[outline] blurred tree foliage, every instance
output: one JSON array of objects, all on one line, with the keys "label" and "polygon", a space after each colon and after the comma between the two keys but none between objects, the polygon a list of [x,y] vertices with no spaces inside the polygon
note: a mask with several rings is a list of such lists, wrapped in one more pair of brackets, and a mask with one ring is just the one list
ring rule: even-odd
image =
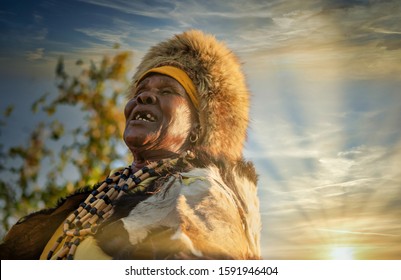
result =
[{"label": "blurred tree foliage", "polygon": [[[104,178],[110,171],[110,166],[113,162],[120,161],[128,162],[128,154],[122,150],[122,134],[124,126],[124,118],[123,111],[125,100],[124,92],[128,87],[127,72],[131,67],[132,53],[121,51],[111,56],[104,56],[100,63],[91,62],[86,65],[82,60],[76,61],[79,75],[70,75],[66,72],[64,63],[61,57],[56,68],[56,85],[58,89],[58,95],[50,100],[50,95],[46,94],[42,96],[33,103],[31,108],[33,113],[43,115],[44,120],[40,122],[33,128],[29,138],[25,145],[17,145],[6,148],[0,143],[0,172],[7,175],[0,176],[0,215],[4,234],[16,220],[25,215],[44,207],[54,207],[58,199],[65,196],[80,187],[92,185]],[[82,123],[72,129],[66,130],[69,119],[57,119],[57,111],[65,106],[72,106],[84,116]],[[6,109],[0,122],[0,127],[6,124],[8,117],[14,112],[11,106]],[[72,171],[75,176],[69,176]]]}]

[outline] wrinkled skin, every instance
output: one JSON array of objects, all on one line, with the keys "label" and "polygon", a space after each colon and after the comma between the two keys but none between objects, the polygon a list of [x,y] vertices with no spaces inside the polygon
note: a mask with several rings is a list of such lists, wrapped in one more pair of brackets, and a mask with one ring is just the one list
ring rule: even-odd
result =
[{"label": "wrinkled skin", "polygon": [[186,93],[184,88],[174,79],[164,75],[156,74],[152,74],[140,82],[135,90],[134,97],[127,103],[124,111],[126,120],[126,125],[124,133],[124,141],[134,156],[133,169],[141,168],[148,161],[152,161],[170,157],[181,153],[187,150],[190,146],[189,136],[196,126],[198,126],[195,108]]}]

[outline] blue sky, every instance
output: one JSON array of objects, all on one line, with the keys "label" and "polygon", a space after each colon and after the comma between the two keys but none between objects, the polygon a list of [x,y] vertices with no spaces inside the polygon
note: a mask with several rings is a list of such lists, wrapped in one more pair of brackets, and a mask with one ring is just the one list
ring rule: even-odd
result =
[{"label": "blue sky", "polygon": [[[134,67],[151,45],[189,28],[201,29],[226,42],[240,57],[252,92],[251,125],[244,155],[255,162],[260,178],[259,190],[263,223],[262,251],[265,258],[276,259],[331,259],[342,248],[356,259],[401,259],[401,135],[401,5],[399,1],[340,1],[318,0],[296,1],[166,1],[91,0],[73,1],[2,1],[0,5],[0,77],[1,110],[18,101],[10,122],[1,135],[2,142],[23,141],[27,129],[37,120],[29,114],[29,103],[47,91],[53,91],[54,67],[59,56],[63,56],[68,66],[80,58],[95,60],[112,51],[115,44],[119,44],[121,49],[134,51]],[[79,117],[65,113],[70,122],[80,122]]]}]

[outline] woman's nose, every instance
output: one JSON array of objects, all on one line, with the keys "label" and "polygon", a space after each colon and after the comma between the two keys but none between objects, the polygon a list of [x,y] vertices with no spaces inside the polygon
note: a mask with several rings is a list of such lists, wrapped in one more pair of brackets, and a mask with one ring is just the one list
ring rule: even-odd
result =
[{"label": "woman's nose", "polygon": [[147,105],[151,105],[156,104],[157,100],[155,95],[152,92],[146,91],[141,93],[137,96],[137,100],[138,104]]}]

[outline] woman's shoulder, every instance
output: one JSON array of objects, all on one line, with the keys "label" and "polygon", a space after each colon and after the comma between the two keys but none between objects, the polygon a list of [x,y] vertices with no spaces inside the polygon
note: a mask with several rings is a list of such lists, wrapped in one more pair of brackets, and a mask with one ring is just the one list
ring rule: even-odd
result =
[{"label": "woman's shoulder", "polygon": [[255,185],[257,184],[258,178],[255,168],[252,162],[248,161],[243,158],[234,161],[229,159],[223,155],[218,156],[214,156],[205,149],[199,149],[194,151],[195,156],[189,161],[193,168],[189,173],[200,173],[198,172],[208,173],[218,171],[224,180],[229,181],[226,183],[235,183],[231,181],[233,180],[241,178],[249,181]]}]

